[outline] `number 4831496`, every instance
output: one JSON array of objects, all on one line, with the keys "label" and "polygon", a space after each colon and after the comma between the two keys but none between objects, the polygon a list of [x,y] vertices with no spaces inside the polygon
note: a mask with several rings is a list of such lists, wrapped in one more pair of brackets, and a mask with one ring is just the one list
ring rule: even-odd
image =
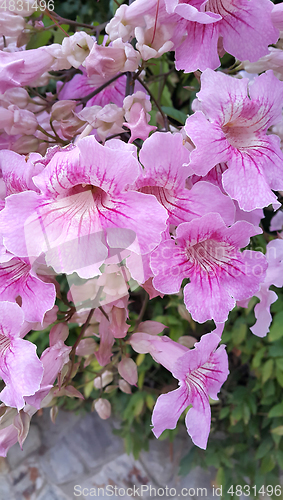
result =
[{"label": "number 4831496", "polygon": [[226,493],[230,494],[233,498],[234,495],[239,497],[243,495],[244,496],[251,496],[257,497],[258,495],[277,496],[281,496],[282,490],[281,486],[277,484],[274,488],[272,485],[262,486],[258,489],[256,486],[244,485],[245,486],[240,485],[232,486],[234,485],[230,486]]},{"label": "number 4831496", "polygon": [[53,12],[54,8],[54,0],[35,0],[32,4],[27,0],[0,0],[0,12],[3,11],[20,12],[24,10],[31,10],[38,11],[36,10],[44,11],[47,9]]}]

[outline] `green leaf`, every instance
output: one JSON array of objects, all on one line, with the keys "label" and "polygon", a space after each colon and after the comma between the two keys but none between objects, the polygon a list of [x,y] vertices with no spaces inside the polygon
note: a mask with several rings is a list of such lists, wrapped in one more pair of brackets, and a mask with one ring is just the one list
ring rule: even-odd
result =
[{"label": "green leaf", "polygon": [[281,403],[276,405],[272,407],[268,414],[269,419],[270,418],[283,416],[283,402]]},{"label": "green leaf", "polygon": [[282,471],[283,469],[283,451],[279,450],[277,450],[276,455],[277,461],[279,466]]},{"label": "green leaf", "polygon": [[281,426],[278,426],[271,430],[272,433],[280,436],[283,436],[283,425],[279,425]]},{"label": "green leaf", "polygon": [[219,419],[221,420],[228,416],[230,412],[230,408],[229,407],[225,407],[223,408],[222,408],[219,415]]},{"label": "green leaf", "polygon": [[276,366],[276,378],[280,386],[283,387],[283,371]]},{"label": "green leaf", "polygon": [[180,462],[180,466],[179,473],[181,476],[186,476],[190,471],[192,467],[193,462],[196,454],[196,449],[194,446],[188,453],[188,454],[183,457]]},{"label": "green leaf", "polygon": [[271,342],[275,341],[283,337],[283,311],[281,311],[274,316],[273,322],[270,328],[270,331],[268,336],[268,340]]},{"label": "green leaf", "polygon": [[28,43],[26,48],[29,49],[34,49],[47,45],[52,35],[51,31],[41,31],[43,32],[39,32],[33,35]]},{"label": "green leaf", "polygon": [[268,379],[270,379],[272,374],[274,365],[274,362],[271,358],[264,363],[262,371],[262,380],[264,384]]},{"label": "green leaf", "polygon": [[279,369],[283,371],[283,356],[282,358],[278,358],[275,360],[276,364],[276,365],[278,368]]},{"label": "green leaf", "polygon": [[262,347],[262,348],[258,350],[253,359],[252,364],[253,368],[258,368],[260,366],[261,362],[262,359],[266,351],[266,347]]},{"label": "green leaf", "polygon": [[273,456],[269,454],[264,457],[261,463],[261,465],[260,470],[262,474],[265,474],[271,471],[276,466],[276,462]]},{"label": "green leaf", "polygon": [[179,122],[179,123],[184,124],[186,120],[188,115],[187,115],[181,111],[178,110],[172,107],[162,106],[162,110],[165,114]]},{"label": "green leaf", "polygon": [[267,455],[267,454],[274,445],[274,444],[271,438],[266,438],[260,445],[257,450],[255,455],[255,459],[260,459]]}]

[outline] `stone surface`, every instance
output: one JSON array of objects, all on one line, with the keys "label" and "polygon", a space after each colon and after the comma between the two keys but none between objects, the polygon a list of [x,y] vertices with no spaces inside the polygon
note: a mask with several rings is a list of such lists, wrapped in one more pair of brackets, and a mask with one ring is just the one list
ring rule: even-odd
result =
[{"label": "stone surface", "polygon": [[70,500],[60,489],[53,485],[47,485],[42,491],[37,498],[37,500]]},{"label": "stone surface", "polygon": [[12,490],[15,494],[16,500],[20,499],[23,500],[37,500],[39,493],[43,486],[45,482],[45,478],[43,472],[39,466],[37,456],[32,456],[27,459],[17,467],[11,470],[10,475],[12,486]]},{"label": "stone surface", "polygon": [[104,464],[116,456],[124,452],[123,443],[121,439],[120,439],[112,433],[112,427],[108,422],[102,421],[96,413],[90,413],[74,425],[71,432],[65,438],[67,444],[69,448],[80,460],[84,465],[87,470],[97,469]]},{"label": "stone surface", "polygon": [[22,462],[27,456],[36,451],[40,448],[41,444],[40,431],[36,425],[31,425],[28,435],[23,445],[23,449],[21,449],[18,443],[10,449],[7,455],[7,459],[12,469],[13,468]]},{"label": "stone surface", "polygon": [[[78,493],[85,491],[88,494],[79,496],[81,498],[87,498],[90,494],[90,490],[92,489],[94,497],[94,489],[96,493],[95,498],[102,498],[103,494],[102,490],[98,491],[99,488],[103,488],[104,492],[104,499],[106,496],[106,488],[108,488],[109,497],[113,499],[124,498],[129,498],[133,495],[127,495],[126,490],[129,488],[136,489],[141,487],[141,485],[154,487],[153,481],[140,462],[135,460],[130,456],[123,454],[103,466],[99,472],[80,481],[71,481],[68,485],[62,486],[63,491],[71,498],[75,490]],[[116,486],[120,490],[118,496],[114,495]],[[143,495],[145,499],[148,495],[145,491]],[[122,494],[125,489],[125,495]]]},{"label": "stone surface", "polygon": [[54,484],[59,484],[67,482],[76,477],[84,473],[84,467],[77,456],[69,448],[64,437],[58,443],[49,450],[42,456],[40,457],[40,461],[43,471],[50,482]]}]

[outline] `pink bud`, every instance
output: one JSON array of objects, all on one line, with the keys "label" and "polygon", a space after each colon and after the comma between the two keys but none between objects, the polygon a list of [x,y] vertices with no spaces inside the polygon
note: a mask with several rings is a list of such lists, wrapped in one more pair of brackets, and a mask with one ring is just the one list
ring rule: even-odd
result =
[{"label": "pink bud", "polygon": [[76,349],[76,354],[79,356],[88,356],[94,353],[96,349],[97,345],[93,338],[86,338],[84,339],[82,339]]},{"label": "pink bud", "polygon": [[58,323],[51,328],[49,336],[49,340],[50,346],[52,346],[56,344],[60,340],[64,342],[67,338],[69,334],[69,330],[68,326],[64,323]]},{"label": "pink bud", "polygon": [[109,401],[105,399],[100,398],[94,403],[94,407],[101,419],[106,419],[110,417],[111,413],[111,405]]},{"label": "pink bud", "polygon": [[18,87],[17,89],[17,87],[6,90],[4,94],[4,98],[9,102],[17,106],[22,109],[26,108],[29,102],[30,98],[26,90],[23,88]]},{"label": "pink bud", "polygon": [[136,385],[138,379],[137,366],[133,359],[124,357],[119,363],[118,366],[118,371],[122,378],[123,377],[129,384],[133,385]]},{"label": "pink bud", "polygon": [[127,394],[131,394],[132,393],[130,385],[123,379],[120,379],[119,382],[119,387],[121,391]]},{"label": "pink bud", "polygon": [[94,386],[96,389],[100,389],[111,383],[113,380],[113,374],[111,371],[107,370],[106,371],[102,373],[102,375],[95,378],[94,381]]},{"label": "pink bud", "polygon": [[167,326],[159,322],[149,320],[139,324],[138,329],[139,332],[142,332],[147,333],[152,335],[156,335],[162,332],[166,327]]},{"label": "pink bud", "polygon": [[30,426],[30,416],[22,410],[20,410],[18,414],[15,417],[13,423],[14,427],[17,429],[18,433],[18,441],[20,445],[21,449],[28,434]]},{"label": "pink bud", "polygon": [[127,313],[126,309],[113,306],[111,313],[111,317],[110,330],[114,337],[117,338],[121,338],[125,337],[129,328],[129,326],[126,322],[127,317]]},{"label": "pink bud", "polygon": [[13,151],[14,151],[20,154],[27,154],[31,152],[35,151],[38,149],[39,141],[36,137],[30,135],[26,135],[19,138],[13,145]]},{"label": "pink bud", "polygon": [[51,115],[51,120],[54,120],[59,121],[68,119],[72,117],[74,113],[72,113],[75,109],[77,105],[76,101],[68,100],[62,100],[57,102],[52,106]]}]

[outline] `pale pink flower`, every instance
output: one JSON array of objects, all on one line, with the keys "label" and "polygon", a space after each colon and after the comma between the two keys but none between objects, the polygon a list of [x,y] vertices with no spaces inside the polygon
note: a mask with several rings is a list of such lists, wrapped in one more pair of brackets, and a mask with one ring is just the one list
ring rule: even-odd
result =
[{"label": "pale pink flower", "polygon": [[265,279],[256,295],[261,301],[254,307],[255,316],[257,321],[250,329],[256,336],[263,337],[268,333],[272,318],[270,311],[271,304],[275,302],[278,297],[276,293],[268,288],[272,285],[281,288],[283,285],[283,239],[279,239],[269,242],[266,248],[266,256],[268,265]]},{"label": "pale pink flower", "polygon": [[217,394],[220,390],[228,375],[228,359],[224,344],[217,348],[220,338],[216,333],[210,333],[202,336],[199,342],[195,343],[194,348],[190,349],[173,341],[166,336],[160,337],[137,333],[132,335],[130,342],[134,350],[140,353],[145,353],[149,352],[155,361],[161,364],[172,373],[175,378],[179,380],[180,387],[176,390],[159,396],[154,408],[152,418],[154,435],[158,438],[165,429],[174,429],[181,414],[188,406],[192,406],[189,410],[185,419],[187,430],[195,445],[205,450],[207,443],[210,427],[211,413],[209,399],[218,400]]},{"label": "pale pink flower", "polygon": [[0,343],[0,375],[5,383],[5,387],[0,394],[0,399],[8,406],[14,407],[19,410],[23,408],[25,404],[25,398],[34,394],[39,389],[43,374],[43,367],[41,362],[36,355],[36,346],[30,342],[20,338],[20,330],[24,320],[24,314],[20,307],[16,304],[8,302],[0,302],[0,320],[1,324]]},{"label": "pale pink flower", "polygon": [[188,118],[185,127],[186,132],[195,145],[195,149],[191,152],[190,166],[193,172],[199,175],[204,176],[217,165],[224,163],[228,168],[222,173],[222,182],[224,189],[230,197],[237,200],[241,209],[248,211],[258,208],[262,208],[271,204],[278,208],[278,200],[271,190],[283,190],[283,155],[280,149],[279,138],[273,134],[266,135],[267,129],[281,120],[281,114],[283,99],[283,83],[278,81],[271,71],[261,75],[250,85],[247,79],[236,79],[225,74],[207,69],[201,76],[201,91],[197,94],[200,103],[199,110]]},{"label": "pale pink flower", "polygon": [[54,60],[53,56],[49,54],[46,47],[39,47],[41,48],[11,53],[3,52],[0,53],[0,92],[4,92],[8,89],[15,87],[19,87],[28,85],[32,86],[35,81],[46,71],[50,70]]},{"label": "pale pink flower", "polygon": [[269,0],[224,0],[197,0],[193,2],[185,0],[165,0],[168,13],[174,13],[180,16],[177,28],[187,34],[183,42],[175,49],[176,63],[177,70],[184,69],[187,73],[199,69],[203,71],[207,68],[216,69],[220,64],[218,53],[218,41],[221,36],[223,49],[240,60],[249,60],[254,62],[267,53],[269,44],[276,43],[279,33],[272,23],[271,14],[274,4]]},{"label": "pale pink flower", "polygon": [[[42,173],[32,178],[40,193],[28,191],[6,197],[6,206],[0,214],[0,223],[7,249],[19,257],[38,256],[45,252],[47,265],[51,265],[57,272],[71,273],[75,271],[83,278],[93,277],[100,273],[99,268],[108,256],[108,248],[128,248],[138,254],[145,254],[153,250],[161,240],[161,234],[166,226],[167,213],[154,197],[133,191],[126,191],[126,186],[134,183],[139,173],[140,167],[134,155],[133,147],[117,141],[108,141],[107,146],[102,146],[91,136],[80,141],[76,147],[72,146],[62,149],[57,147],[49,150],[46,158],[39,162],[47,165]],[[11,224],[11,217],[15,223]]]},{"label": "pale pink flower", "polygon": [[205,182],[196,183],[190,190],[186,188],[186,180],[191,171],[190,166],[184,165],[190,163],[190,153],[183,145],[182,135],[177,133],[176,134],[155,132],[150,138],[145,141],[141,150],[139,158],[144,168],[135,184],[135,189],[145,193],[154,195],[162,206],[168,211],[168,223],[176,225],[203,215],[210,212],[220,212],[225,220],[226,224],[233,224],[235,211],[233,204],[229,198],[221,193],[217,187]]},{"label": "pale pink flower", "polygon": [[211,319],[219,323],[225,322],[229,312],[235,306],[236,301],[251,297],[259,290],[260,283],[264,281],[267,263],[263,253],[245,250],[242,254],[239,250],[249,244],[249,238],[260,232],[252,225],[244,221],[238,221],[232,226],[228,228],[219,214],[212,213],[179,225],[176,231],[176,238],[164,241],[159,246],[151,255],[151,267],[154,275],[153,284],[156,289],[163,293],[171,294],[179,292],[183,278],[190,278],[190,283],[186,284],[184,290],[184,302],[193,319],[201,323]]},{"label": "pale pink flower", "polygon": [[125,132],[122,126],[124,121],[123,114],[123,109],[118,107],[116,104],[110,103],[103,107],[95,105],[90,107],[85,107],[81,112],[77,113],[77,117],[81,120],[83,120],[90,124],[93,129],[96,129],[97,134],[100,139],[105,142],[106,137]]}]

